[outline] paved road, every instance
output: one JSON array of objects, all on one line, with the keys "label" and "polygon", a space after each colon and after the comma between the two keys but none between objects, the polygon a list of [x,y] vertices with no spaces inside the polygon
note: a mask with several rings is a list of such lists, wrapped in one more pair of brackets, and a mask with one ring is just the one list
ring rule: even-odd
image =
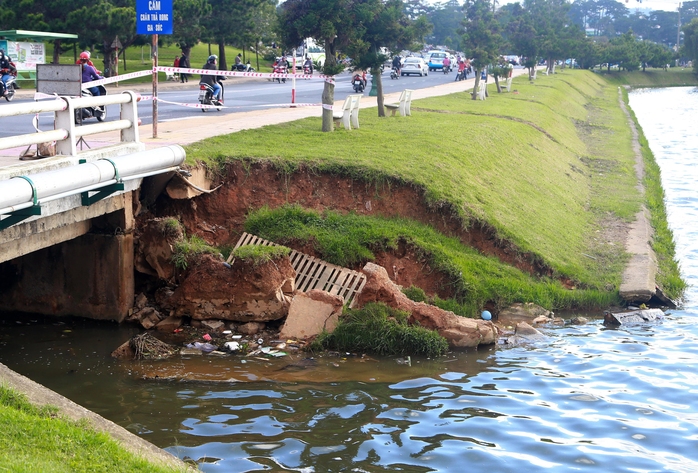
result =
[{"label": "paved road", "polygon": [[[220,111],[212,110],[206,114],[227,114],[267,109],[291,104],[292,86],[290,79],[284,83],[272,82],[266,79],[239,79],[230,77],[224,82],[226,107]],[[200,109],[171,104],[165,102],[188,103],[198,103],[198,76],[186,84],[165,83],[160,86],[158,96],[161,100],[158,105],[158,123],[180,120],[191,119],[193,115],[203,115]],[[438,72],[433,72],[424,77],[414,76],[405,76],[395,80],[391,80],[387,69],[382,75],[382,79],[384,94],[399,92],[406,88],[421,89],[448,83],[455,80],[455,73],[445,74]],[[320,103],[323,86],[322,80],[296,80],[296,91],[295,104]],[[30,116],[0,119],[0,137],[12,136],[34,132]],[[342,100],[349,94],[354,93],[350,82],[351,76],[347,74],[341,74],[336,78],[335,100]],[[142,101],[137,108],[143,125],[152,124],[152,101]],[[128,82],[121,82],[118,89],[110,89],[110,93],[131,89],[139,91],[144,94],[152,94],[152,89],[146,84],[134,84],[130,88]],[[39,129],[44,130],[53,129],[53,113],[44,113],[39,116]],[[14,103],[28,102],[33,100],[33,94],[23,90],[15,99]],[[108,107],[108,120],[118,117],[119,109],[117,105]],[[371,82],[363,95],[368,97]],[[91,119],[88,123],[96,121]]]}]

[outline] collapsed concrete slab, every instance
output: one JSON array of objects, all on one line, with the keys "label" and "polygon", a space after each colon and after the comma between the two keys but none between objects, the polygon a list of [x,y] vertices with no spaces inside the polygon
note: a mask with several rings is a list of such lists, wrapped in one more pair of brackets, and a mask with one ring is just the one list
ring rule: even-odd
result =
[{"label": "collapsed concrete slab", "polygon": [[637,323],[644,323],[659,320],[664,317],[663,311],[659,309],[638,309],[629,311],[616,313],[608,312],[604,313],[604,325],[616,326]]},{"label": "collapsed concrete slab", "polygon": [[305,293],[297,292],[291,301],[288,315],[280,333],[280,339],[291,339],[304,340],[318,335],[324,330],[332,332],[337,324],[343,308],[344,301],[342,297],[315,289]]}]

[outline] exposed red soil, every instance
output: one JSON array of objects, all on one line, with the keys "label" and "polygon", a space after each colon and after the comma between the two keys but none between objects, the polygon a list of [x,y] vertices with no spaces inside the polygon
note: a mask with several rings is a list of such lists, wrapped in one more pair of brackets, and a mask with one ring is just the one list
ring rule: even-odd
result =
[{"label": "exposed red soil", "polygon": [[[266,205],[273,208],[289,203],[297,203],[304,207],[321,211],[328,209],[341,212],[354,212],[360,215],[374,215],[409,218],[432,226],[445,234],[458,237],[463,244],[474,247],[484,254],[493,256],[530,274],[551,276],[550,269],[537,263],[532,255],[519,252],[510,242],[496,237],[495,231],[484,222],[472,220],[466,225],[449,204],[429,205],[424,197],[424,190],[393,180],[376,184],[343,176],[321,173],[305,166],[286,175],[269,162],[247,163],[236,161],[227,166],[221,177],[222,187],[213,193],[199,196],[195,199],[174,201],[166,198],[158,199],[156,213],[160,216],[179,216],[189,235],[196,234],[214,245],[234,245],[243,231],[243,225],[248,212]],[[403,286],[417,285],[430,294],[437,294],[441,297],[448,297],[450,293],[445,275],[434,273],[425,261],[419,260],[407,245],[401,245],[397,252],[378,254],[375,262],[386,268],[395,282]],[[309,252],[309,248],[293,248],[299,251]]]}]

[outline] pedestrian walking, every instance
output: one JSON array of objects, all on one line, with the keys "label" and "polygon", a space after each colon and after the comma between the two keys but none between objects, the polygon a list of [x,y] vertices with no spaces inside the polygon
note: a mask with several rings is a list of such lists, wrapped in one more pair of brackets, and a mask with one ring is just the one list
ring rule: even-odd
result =
[{"label": "pedestrian walking", "polygon": [[[187,54],[183,53],[179,61],[179,67],[182,68],[190,68],[190,64],[189,59],[186,55]],[[188,82],[188,76],[189,74],[184,73],[180,73],[180,79],[182,83]]]}]

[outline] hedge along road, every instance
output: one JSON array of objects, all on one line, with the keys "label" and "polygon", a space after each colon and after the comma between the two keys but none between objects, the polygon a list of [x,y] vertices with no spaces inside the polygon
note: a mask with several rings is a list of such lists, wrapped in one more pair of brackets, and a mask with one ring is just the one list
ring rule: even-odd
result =
[{"label": "hedge along road", "polygon": [[[281,83],[264,79],[228,77],[223,83],[225,90],[224,100],[226,107],[219,111],[214,109],[205,114],[227,114],[262,110],[279,107],[286,107],[291,104],[291,80]],[[177,105],[179,103],[198,104],[199,76],[189,76],[189,82],[184,83],[168,81],[159,83],[158,123],[163,122],[188,119],[202,115],[201,109]],[[383,95],[400,92],[404,89],[422,89],[453,82],[455,78],[455,72],[444,74],[440,72],[432,72],[423,78],[415,75],[401,77],[391,81],[388,68],[382,73]],[[316,104],[319,111],[324,81],[317,79],[309,80],[297,79],[295,104]],[[0,137],[12,136],[35,132],[30,116],[23,116],[13,120],[7,119],[0,119]],[[351,74],[344,73],[336,76],[335,101],[344,100],[347,95],[354,93],[351,84]],[[148,84],[119,82],[119,87],[109,86],[107,92],[111,94],[126,90],[134,90],[146,95],[152,95],[152,87]],[[143,125],[152,124],[152,103],[149,99],[139,102],[138,113]],[[43,131],[53,128],[53,113],[44,113],[39,116],[39,128]],[[19,90],[14,102],[33,101],[34,90]],[[108,106],[107,121],[119,116],[118,106]],[[369,85],[363,94],[366,98],[370,92],[371,83],[369,74]],[[472,88],[471,79],[463,84],[463,89]],[[489,76],[488,82],[494,82],[493,78]]]}]

